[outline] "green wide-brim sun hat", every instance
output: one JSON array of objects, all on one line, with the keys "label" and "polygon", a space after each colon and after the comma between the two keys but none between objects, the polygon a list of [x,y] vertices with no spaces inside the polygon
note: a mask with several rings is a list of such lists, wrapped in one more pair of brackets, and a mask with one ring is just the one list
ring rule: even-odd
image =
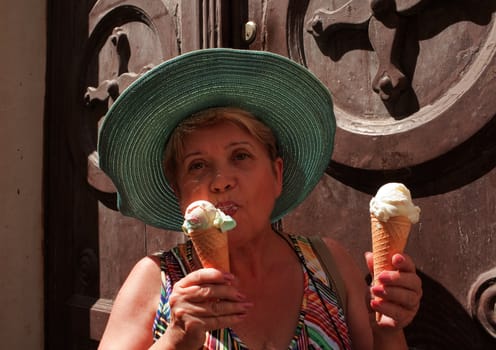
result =
[{"label": "green wide-brim sun hat", "polygon": [[183,218],[177,199],[165,177],[163,169],[163,159],[165,146],[173,130],[181,121],[194,113],[208,108],[229,106],[236,107],[249,111],[272,129],[277,139],[280,155],[283,159],[283,190],[277,200],[271,216],[272,221],[277,221],[301,203],[314,188],[325,171],[331,158],[336,125],[331,97],[327,88],[306,68],[285,57],[268,52],[230,49],[205,49],[191,52],[178,56],[155,67],[139,78],[122,93],[110,108],[100,129],[98,147],[100,168],[111,178],[118,192],[118,208],[124,215],[134,217],[152,226],[180,232]]}]

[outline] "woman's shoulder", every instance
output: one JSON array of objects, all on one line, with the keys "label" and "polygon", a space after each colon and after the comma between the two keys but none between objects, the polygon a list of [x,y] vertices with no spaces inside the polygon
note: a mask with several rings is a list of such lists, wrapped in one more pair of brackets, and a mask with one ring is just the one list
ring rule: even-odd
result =
[{"label": "woman's shoulder", "polygon": [[[99,346],[103,349],[109,348],[138,347],[145,348],[150,346],[149,335],[142,332],[142,329],[151,329],[153,321],[153,316],[159,302],[160,294],[160,268],[158,264],[158,258],[150,256],[146,256],[137,261],[119,291],[114,301],[111,314],[103,337]],[[122,336],[122,329],[125,329],[127,337]]]},{"label": "woman's shoulder", "polygon": [[345,262],[353,261],[352,257],[343,245],[336,240],[332,238],[325,236],[312,236],[299,234],[287,233],[290,238],[291,236],[294,241],[308,245],[315,245],[318,240],[322,241],[333,256],[339,263],[342,259]]},{"label": "woman's shoulder", "polygon": [[139,283],[154,280],[159,276],[160,272],[160,257],[155,255],[151,255],[140,258],[134,266],[129,274],[125,283]]},{"label": "woman's shoulder", "polygon": [[356,259],[354,259],[350,253],[341,243],[336,240],[329,237],[323,237],[322,239],[336,262],[338,268],[343,276],[352,276],[361,278],[362,273],[357,263]]},{"label": "woman's shoulder", "polygon": [[348,251],[341,243],[334,239],[329,237],[322,237],[322,239],[331,253],[335,256],[337,260],[354,260]]}]

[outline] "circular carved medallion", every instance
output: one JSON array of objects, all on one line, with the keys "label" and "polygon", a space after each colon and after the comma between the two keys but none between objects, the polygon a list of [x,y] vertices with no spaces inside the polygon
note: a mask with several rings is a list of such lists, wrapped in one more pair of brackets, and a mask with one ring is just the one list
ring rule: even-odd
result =
[{"label": "circular carved medallion", "polygon": [[[445,155],[467,141],[491,121],[496,112],[496,100],[492,92],[496,87],[496,23],[495,18],[496,5],[490,1],[467,2],[457,1],[386,1],[397,6],[372,9],[368,0],[342,0],[329,7],[329,1],[306,1],[305,18],[290,18],[288,24],[290,56],[308,67],[326,84],[334,97],[338,128],[333,162],[346,168],[371,171],[392,171],[414,167]],[[303,27],[303,35],[298,35],[294,27]]]}]

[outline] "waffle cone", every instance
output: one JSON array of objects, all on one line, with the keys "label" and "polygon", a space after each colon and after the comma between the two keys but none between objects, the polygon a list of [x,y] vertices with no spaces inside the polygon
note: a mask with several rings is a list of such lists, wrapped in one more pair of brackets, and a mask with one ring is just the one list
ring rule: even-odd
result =
[{"label": "waffle cone", "polygon": [[372,245],[373,253],[374,271],[374,283],[376,280],[378,275],[385,270],[392,270],[393,268],[391,260],[393,255],[397,253],[402,253],[406,245],[411,226],[410,220],[406,217],[402,216],[392,217],[386,222],[381,221],[372,214],[371,215]]},{"label": "waffle cone", "polygon": [[204,230],[199,230],[191,232],[189,234],[196,252],[204,268],[212,267],[226,272],[230,272],[228,241],[227,234],[215,228]]},{"label": "waffle cone", "polygon": [[[381,221],[371,213],[372,248],[373,250],[373,266],[374,284],[377,284],[377,279],[381,272],[387,270],[393,270],[392,261],[392,256],[398,253],[402,253],[406,245],[411,226],[410,220],[406,217],[402,216],[392,217],[386,222]],[[382,316],[377,312],[376,317],[378,322]]]}]

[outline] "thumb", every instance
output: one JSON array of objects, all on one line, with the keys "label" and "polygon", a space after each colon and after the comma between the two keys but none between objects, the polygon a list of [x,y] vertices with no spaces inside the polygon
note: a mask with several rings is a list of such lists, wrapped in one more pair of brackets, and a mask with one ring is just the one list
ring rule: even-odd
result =
[{"label": "thumb", "polygon": [[368,269],[371,275],[373,276],[373,253],[371,252],[365,252],[364,256],[367,266]]}]

